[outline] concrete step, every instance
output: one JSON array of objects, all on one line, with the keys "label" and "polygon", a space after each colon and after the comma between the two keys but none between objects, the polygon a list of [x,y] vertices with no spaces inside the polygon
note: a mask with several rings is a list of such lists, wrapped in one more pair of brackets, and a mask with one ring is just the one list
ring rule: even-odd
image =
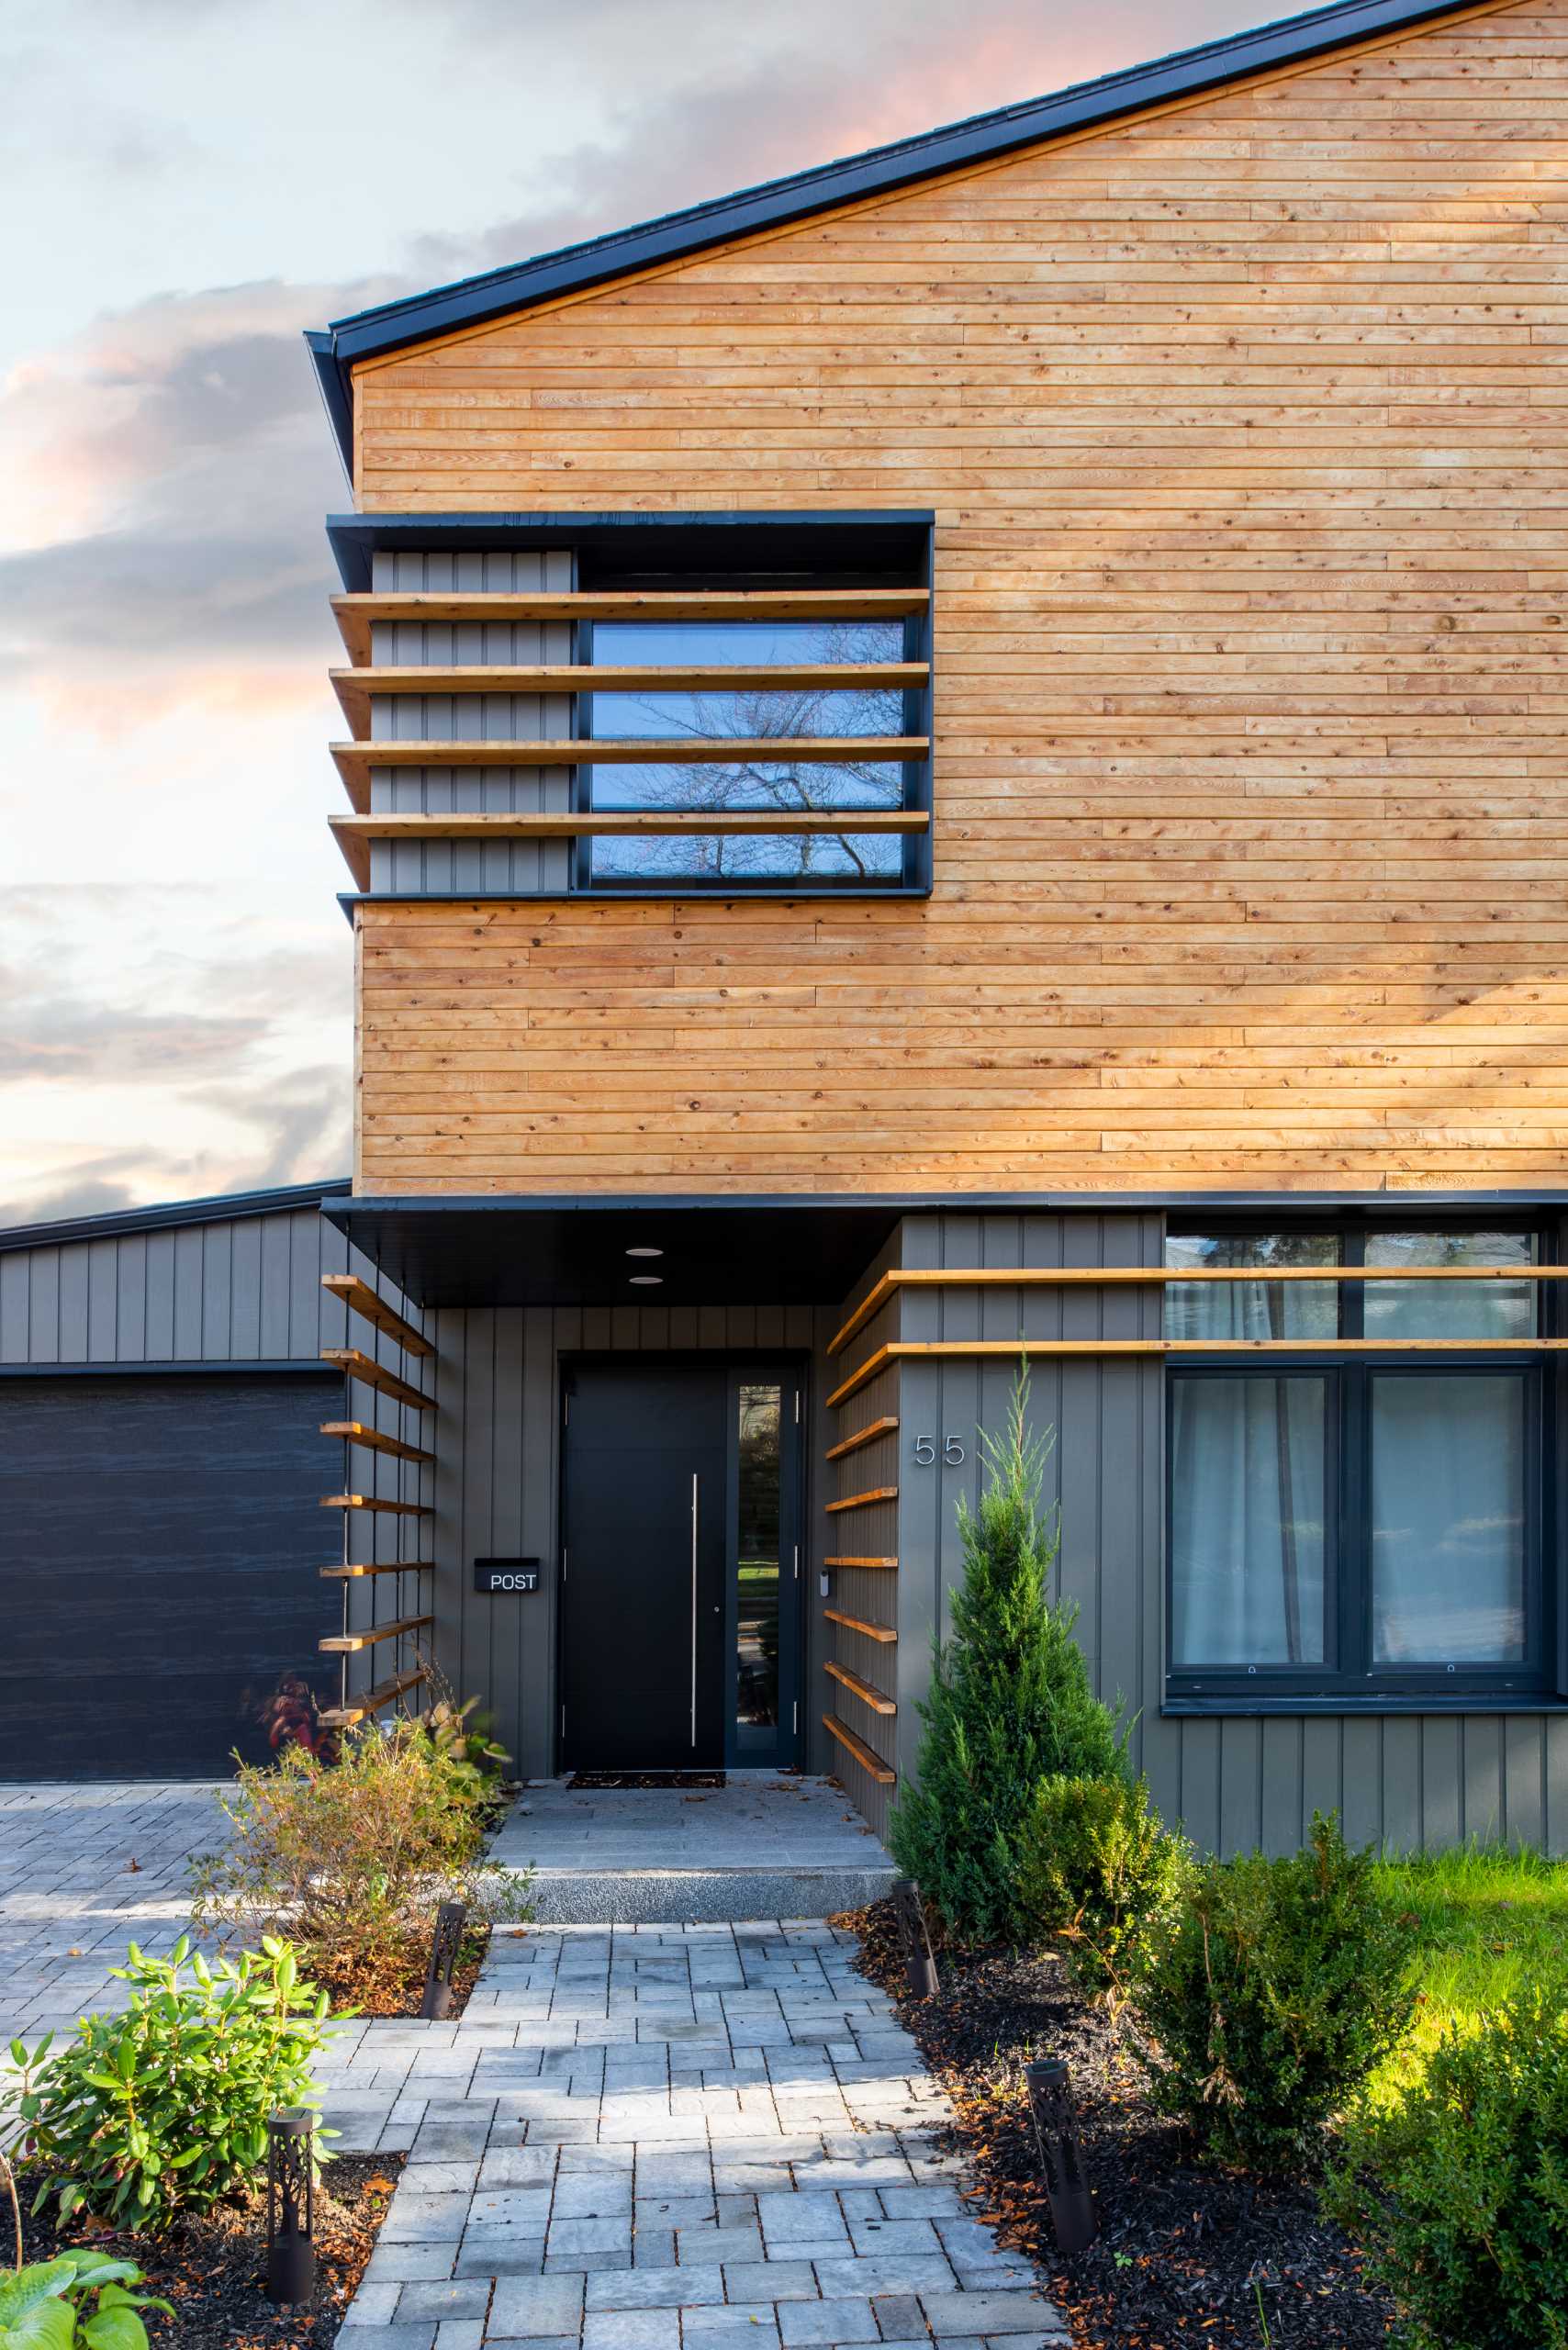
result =
[{"label": "concrete step", "polygon": [[888,1891],[895,1872],[887,1852],[840,1787],[829,1782],[766,1772],[735,1772],[722,1788],[588,1789],[559,1779],[528,1785],[498,1832],[489,1853],[493,1863],[532,1874],[532,1914],[540,1924],[735,1923],[772,1918],[818,1919],[863,1905]]},{"label": "concrete step", "polygon": [[803,1868],[577,1869],[542,1867],[533,1871],[531,1899],[533,1922],[541,1924],[736,1923],[770,1919],[820,1919],[867,1905],[890,1891],[896,1872],[890,1863],[862,1868]]}]

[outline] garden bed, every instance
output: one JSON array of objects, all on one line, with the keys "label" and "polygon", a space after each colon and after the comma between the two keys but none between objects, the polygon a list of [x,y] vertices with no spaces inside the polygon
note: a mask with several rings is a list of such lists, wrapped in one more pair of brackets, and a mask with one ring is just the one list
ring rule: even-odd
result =
[{"label": "garden bed", "polygon": [[176,2313],[171,2318],[151,2311],[144,2313],[153,2350],[330,2350],[389,2206],[402,2156],[342,2156],[324,2166],[317,2195],[317,2291],[310,2303],[281,2307],[265,2298],[265,2184],[201,2215],[177,2221],[166,2233],[156,2238],[106,2229],[90,2221],[71,2222],[57,2235],[50,2210],[28,2218],[32,2183],[21,2176],[26,2258],[30,2262],[51,2259],[64,2244],[84,2243],[137,2264],[147,2279],[140,2289],[170,2300]]},{"label": "garden bed", "polygon": [[[328,1992],[334,2017],[352,2010],[357,2019],[418,2019],[425,1990],[429,1951],[417,1950],[398,1964],[374,1967],[360,1960],[338,1971],[322,1965],[314,1954],[306,1962],[310,1982]],[[448,2020],[454,2020],[463,2014],[480,1973],[490,1940],[490,1928],[482,1925],[466,1933],[453,1970]]]},{"label": "garden bed", "polygon": [[[1194,2163],[1176,2126],[1153,2113],[1142,2095],[1139,2068],[1098,2007],[1081,1998],[1053,1956],[992,1951],[940,1956],[941,1992],[927,2002],[906,1998],[902,1948],[890,1902],[841,1919],[861,1935],[861,1969],[897,1998],[902,2017],[957,2108],[956,2143],[974,2166],[980,2188],[972,2208],[1045,2269],[1052,2294],[1086,2350],[1175,2350],[1187,2344],[1246,2345],[1246,2350],[1369,2350],[1383,2343],[1393,2311],[1389,2300],[1362,2283],[1359,2255],[1342,2233],[1319,2217],[1310,2182],[1274,2187]],[[1025,2062],[1050,2053],[1070,2063],[1101,2232],[1096,2244],[1070,2262],[1058,2254],[1036,2162],[1022,2073]]]}]

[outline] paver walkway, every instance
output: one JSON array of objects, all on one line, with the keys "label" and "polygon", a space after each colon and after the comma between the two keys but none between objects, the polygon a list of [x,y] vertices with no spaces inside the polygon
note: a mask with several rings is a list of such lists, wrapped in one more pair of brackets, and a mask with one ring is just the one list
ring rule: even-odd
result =
[{"label": "paver walkway", "polygon": [[200,1785],[116,1782],[81,1785],[33,1784],[0,1787],[0,2051],[17,2035],[31,2045],[48,2030],[67,2036],[80,2013],[122,2006],[127,1987],[110,1980],[109,1969],[123,1963],[128,1941],[164,1955],[185,1928],[189,1909],[187,1863],[191,1853],[217,1845],[226,1827],[212,1787]]},{"label": "paver walkway", "polygon": [[343,2349],[473,2350],[506,2343],[529,2350],[806,2350],[807,2344],[1024,2350],[1069,2338],[1026,2261],[998,2250],[991,2231],[966,2214],[960,2165],[937,2143],[948,2109],[885,1997],[852,1970],[853,1938],[811,1920],[748,1925],[555,1927],[498,1934],[465,2017],[451,2026],[365,2025],[338,2051],[330,2105],[363,2125],[385,2109],[382,2143],[410,2150],[382,2236],[339,2338]]}]

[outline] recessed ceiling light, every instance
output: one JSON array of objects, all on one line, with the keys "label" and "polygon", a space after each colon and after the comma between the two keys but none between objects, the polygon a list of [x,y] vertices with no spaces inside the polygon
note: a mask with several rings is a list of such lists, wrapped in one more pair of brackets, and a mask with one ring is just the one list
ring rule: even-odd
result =
[{"label": "recessed ceiling light", "polygon": [[662,1285],[663,1276],[642,1274],[629,1277],[630,1285]]},{"label": "recessed ceiling light", "polygon": [[630,1247],[624,1252],[628,1257],[653,1259],[661,1257],[665,1252],[659,1248],[647,1246]]}]

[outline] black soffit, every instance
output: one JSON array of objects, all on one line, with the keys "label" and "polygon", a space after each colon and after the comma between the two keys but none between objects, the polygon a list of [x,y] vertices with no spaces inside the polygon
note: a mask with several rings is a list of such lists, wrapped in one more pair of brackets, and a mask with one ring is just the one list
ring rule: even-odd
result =
[{"label": "black soffit", "polygon": [[346,474],[353,469],[353,368],[355,363],[516,311],[651,266],[681,259],[732,239],[807,218],[834,206],[917,184],[943,171],[991,159],[1046,139],[1105,125],[1148,106],[1224,87],[1247,74],[1320,57],[1360,40],[1442,19],[1473,0],[1334,0],[1332,5],[1256,27],[1188,50],[700,204],[587,241],[347,317],[305,335]]},{"label": "black soffit", "polygon": [[[426,1306],[617,1305],[699,1306],[836,1304],[856,1282],[899,1221],[902,1202],[821,1202],[811,1198],[733,1205],[709,1201],[608,1199],[566,1203],[504,1200],[329,1200],[322,1211],[410,1300]],[[658,1258],[630,1257],[633,1248],[658,1248]],[[636,1275],[659,1277],[657,1285],[634,1285]]]}]

